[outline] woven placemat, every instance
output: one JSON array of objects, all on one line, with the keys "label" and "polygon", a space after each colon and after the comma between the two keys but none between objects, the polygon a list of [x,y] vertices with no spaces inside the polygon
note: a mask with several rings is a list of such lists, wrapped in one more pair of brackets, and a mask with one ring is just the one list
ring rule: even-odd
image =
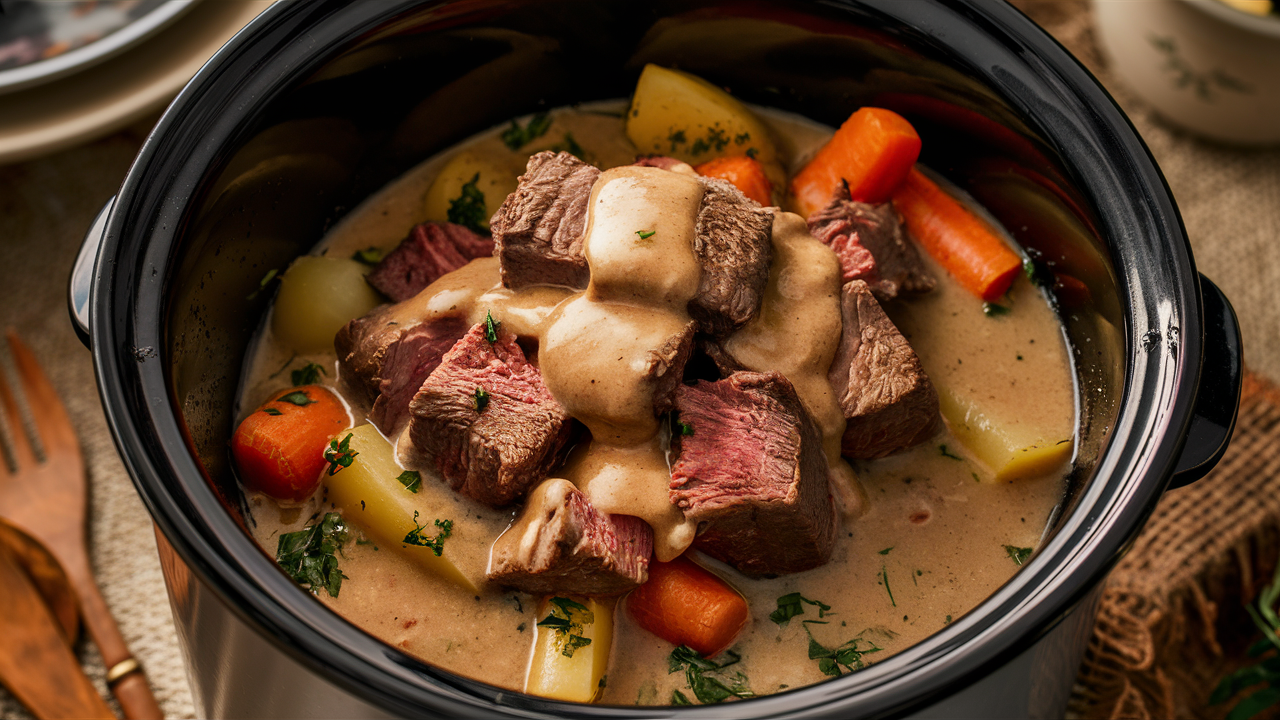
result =
[{"label": "woven placemat", "polygon": [[1134,545],[1107,580],[1096,623],[1070,706],[1073,715],[1084,718],[1223,718],[1232,705],[1208,706],[1208,697],[1224,675],[1245,665],[1244,650],[1260,636],[1243,608],[1271,578],[1280,546],[1280,388],[1251,373],[1246,379],[1238,423],[1231,446],[1215,471],[1192,485],[1166,493]]}]

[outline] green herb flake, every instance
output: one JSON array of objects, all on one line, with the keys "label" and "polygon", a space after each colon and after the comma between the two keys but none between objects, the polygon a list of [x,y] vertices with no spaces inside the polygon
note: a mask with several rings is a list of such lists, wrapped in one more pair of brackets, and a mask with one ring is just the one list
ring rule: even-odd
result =
[{"label": "green herb flake", "polygon": [[769,615],[769,619],[781,627],[785,627],[791,618],[805,613],[804,604],[808,604],[817,607],[819,618],[831,614],[829,605],[818,601],[806,598],[798,592],[794,592],[777,598],[777,609]]},{"label": "green herb flake", "polygon": [[556,633],[556,642],[563,656],[572,658],[577,649],[590,645],[593,639],[583,636],[584,626],[595,622],[594,614],[588,607],[569,598],[557,596],[549,599],[550,611],[546,618],[536,623],[537,627],[545,628]]},{"label": "green herb flake", "polygon": [[735,144],[742,145],[751,140],[751,136],[749,132],[745,132],[735,135],[734,140]]},{"label": "green herb flake", "polygon": [[[684,669],[687,685],[700,704],[717,704],[732,698],[747,699],[755,696],[744,673],[736,671],[731,674],[724,669],[740,662],[741,656],[733,650],[725,651],[719,662],[703,658],[691,648],[683,645],[674,649],[668,659],[668,670],[670,674]],[[676,701],[674,694],[672,704],[682,704]],[[681,698],[687,703],[688,699],[680,693]]]},{"label": "green herb flake", "polygon": [[1024,273],[1028,279],[1034,286],[1042,288],[1047,287],[1053,287],[1056,281],[1055,275],[1047,264],[1029,258],[1025,258],[1022,264]]},{"label": "green herb flake", "polygon": [[575,139],[571,133],[567,132],[563,135],[563,142],[555,144],[551,149],[556,152],[568,152],[584,162],[587,160],[585,150]]},{"label": "green herb flake", "polygon": [[989,317],[996,317],[1006,315],[1012,311],[1009,307],[995,303],[988,302],[984,302],[982,308],[985,315]]},{"label": "green herb flake", "polygon": [[270,284],[279,274],[279,270],[274,268],[267,271],[261,279],[258,288],[246,296],[246,300],[251,301],[255,300]]},{"label": "green herb flake", "polygon": [[450,206],[447,212],[447,218],[449,222],[461,225],[477,232],[485,232],[484,224],[487,219],[485,211],[485,195],[478,187],[480,175],[478,171],[470,180],[462,186],[461,195],[457,198],[450,201]]},{"label": "green herb flake", "polygon": [[802,623],[809,640],[808,657],[818,661],[820,671],[829,676],[837,677],[846,672],[851,672],[865,667],[863,656],[882,650],[873,643],[861,637],[856,637],[835,648],[828,648],[814,638],[809,626],[813,624],[827,624],[821,621],[807,620]]},{"label": "green herb flake", "polygon": [[896,607],[896,601],[893,596],[887,576],[887,568],[882,564],[881,579],[890,599],[893,607]]},{"label": "green herb flake", "polygon": [[682,129],[670,133],[667,139],[671,144],[670,148],[671,152],[676,152],[678,145],[687,143],[685,131]]},{"label": "green herb flake", "polygon": [[407,533],[402,542],[406,545],[430,548],[436,557],[442,556],[444,541],[451,536],[453,524],[452,520],[435,520],[434,525],[440,531],[433,537],[428,537],[423,534],[427,527],[418,523],[419,512],[415,510],[413,518],[415,528]]},{"label": "green herb flake", "polygon": [[949,625],[952,621],[952,616],[947,614],[944,620],[944,625]]},{"label": "green herb flake", "polygon": [[319,382],[322,376],[327,374],[321,365],[314,363],[309,363],[302,368],[291,371],[290,375],[293,386],[313,385]]},{"label": "green herb flake", "polygon": [[656,234],[656,231],[636,231],[635,234],[637,234],[641,240],[645,240],[651,237]]},{"label": "green herb flake", "polygon": [[375,247],[370,247],[362,250],[358,250],[352,255],[351,259],[368,266],[375,266],[382,261],[385,255],[382,249]]},{"label": "green herb flake", "polygon": [[1003,545],[1003,547],[1009,557],[1016,565],[1021,566],[1029,558],[1033,551],[1033,548],[1027,547],[1019,547],[1011,545]]},{"label": "green herb flake", "polygon": [[958,461],[963,461],[963,458],[949,451],[946,443],[939,446],[941,456]]},{"label": "green herb flake", "polygon": [[343,579],[348,579],[338,567],[338,556],[351,535],[340,513],[330,512],[318,523],[298,531],[280,535],[278,543],[276,561],[289,577],[316,595],[322,588],[332,597],[338,597]]},{"label": "green herb flake", "polygon": [[492,344],[498,342],[498,331],[502,323],[493,319],[491,311],[486,310],[485,331],[486,340]]},{"label": "green herb flake", "polygon": [[527,622],[521,622],[517,627],[518,632],[522,633],[526,630],[527,626]]},{"label": "green herb flake", "polygon": [[263,408],[263,412],[271,416],[279,416],[283,414],[280,410],[272,407]]},{"label": "green herb flake", "polygon": [[511,126],[502,133],[501,137],[505,145],[512,151],[517,151],[530,142],[545,134],[551,126],[551,119],[548,113],[544,112],[533,116],[525,126],[521,127],[515,119],[511,120]]},{"label": "green herb flake", "polygon": [[753,147],[749,147],[745,152],[746,156],[752,159],[756,159],[758,154],[758,150]]},{"label": "green herb flake", "polygon": [[679,690],[673,690],[670,704],[674,706],[687,706],[692,705],[691,701]]},{"label": "green herb flake", "polygon": [[407,470],[399,475],[396,479],[409,491],[416,494],[421,490],[421,474],[417,471]]},{"label": "green herb flake", "polygon": [[883,555],[887,555],[890,551],[894,549],[894,545],[889,547],[882,550],[878,551],[878,554]]},{"label": "green herb flake", "polygon": [[310,404],[315,404],[317,401],[311,399],[304,391],[297,390],[285,394],[276,400],[276,402],[286,402],[300,407],[304,407]]},{"label": "green herb flake", "polygon": [[484,388],[477,386],[474,394],[475,408],[477,412],[483,412],[489,403],[490,399],[490,395]]},{"label": "green herb flake", "polygon": [[359,453],[350,449],[349,442],[353,435],[349,433],[340,441],[336,438],[330,441],[329,446],[324,453],[324,458],[329,464],[328,475],[333,477],[340,469],[350,467],[355,458]]},{"label": "green herb flake", "polygon": [[686,422],[678,421],[678,427],[681,436],[694,436],[694,429],[692,425]]},{"label": "green herb flake", "polygon": [[976,472],[971,472],[972,479],[976,482],[980,484],[981,480],[979,476]]}]

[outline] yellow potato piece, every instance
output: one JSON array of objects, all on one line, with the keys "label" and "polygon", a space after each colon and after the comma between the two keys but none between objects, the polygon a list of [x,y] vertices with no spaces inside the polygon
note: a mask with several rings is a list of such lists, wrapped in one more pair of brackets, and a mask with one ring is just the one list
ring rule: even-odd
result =
[{"label": "yellow potato piece", "polygon": [[953,434],[975,456],[995,473],[987,479],[997,482],[1010,482],[1048,473],[1071,458],[1074,443],[1071,438],[1047,436],[1041,428],[1005,425],[993,421],[983,413],[978,403],[949,389],[939,387],[940,410]]},{"label": "yellow potato piece", "polygon": [[464,185],[476,179],[476,187],[484,196],[484,208],[479,225],[488,230],[490,218],[517,186],[517,179],[520,169],[507,161],[470,151],[462,151],[453,157],[443,166],[425,195],[426,220],[438,222],[450,221],[449,212],[452,204],[462,197]]},{"label": "yellow potato piece", "polygon": [[[581,632],[572,629],[572,634],[591,639],[590,644],[573,649],[571,657],[564,654],[569,633],[546,627],[535,626],[534,646],[525,687],[525,693],[558,700],[586,703],[594,700],[603,690],[601,683],[607,669],[612,637],[615,599],[591,599],[572,596],[573,601],[586,606],[592,615],[591,622],[584,622],[584,613],[576,610],[570,612],[570,621],[581,624]],[[550,601],[543,600],[538,613],[540,621],[549,615],[552,608]]]},{"label": "yellow potato piece", "polygon": [[768,167],[778,163],[778,153],[770,132],[761,120],[743,104],[721,89],[702,79],[682,72],[648,64],[642,72],[626,119],[626,133],[640,153],[671,156],[695,165],[718,157],[750,155]]},{"label": "yellow potato piece", "polygon": [[[341,509],[344,519],[360,528],[382,548],[394,549],[405,554],[427,569],[457,584],[469,592],[478,592],[477,583],[458,567],[450,557],[449,540],[445,540],[443,553],[438,556],[428,547],[404,544],[404,537],[419,526],[423,526],[422,535],[434,538],[441,530],[433,524],[435,519],[443,520],[441,507],[432,507],[430,493],[414,494],[397,479],[404,470],[395,460],[393,448],[370,423],[341,432],[337,437],[340,443],[350,433],[349,448],[357,453],[351,465],[325,478],[328,490],[328,500]],[[430,478],[422,478],[423,483],[429,482]],[[415,510],[419,515],[415,525]]]},{"label": "yellow potato piece", "polygon": [[316,256],[304,256],[296,259],[281,278],[281,286],[274,306],[272,329],[278,339],[301,355],[332,350],[334,335],[350,320],[364,315],[381,303],[381,297],[365,282],[364,275],[368,268],[354,260]]}]

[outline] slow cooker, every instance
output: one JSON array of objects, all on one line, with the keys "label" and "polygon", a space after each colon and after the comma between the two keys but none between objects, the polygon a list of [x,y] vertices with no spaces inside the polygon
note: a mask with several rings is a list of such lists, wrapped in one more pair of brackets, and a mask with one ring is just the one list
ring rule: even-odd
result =
[{"label": "slow cooker", "polygon": [[[1231,306],[1214,285],[1197,273],[1174,201],[1147,149],[1115,103],[1079,63],[1018,11],[999,0],[790,0],[387,0],[375,3],[316,0],[274,4],[219,51],[176,98],[146,141],[122,186],[91,228],[71,283],[72,314],[92,349],[102,400],[121,455],[158,528],[177,553],[165,563],[171,602],[198,712],[209,717],[461,716],[466,717],[1060,717],[1087,639],[1102,581],[1167,488],[1196,480],[1218,461],[1231,434],[1240,392],[1240,338]],[[502,690],[436,669],[371,637],[312,599],[280,572],[245,530],[245,513],[226,453],[242,359],[270,299],[254,292],[265,272],[307,251],[348,209],[419,161],[475,132],[540,108],[627,95],[646,61],[685,69],[730,89],[738,97],[836,125],[862,104],[889,107],[909,117],[924,139],[923,161],[980,200],[1030,252],[1086,283],[1090,301],[1061,311],[1080,387],[1079,444],[1066,494],[1035,557],[993,596],[935,636],[861,671],[825,683],[739,703],[688,708],[571,705]]]}]

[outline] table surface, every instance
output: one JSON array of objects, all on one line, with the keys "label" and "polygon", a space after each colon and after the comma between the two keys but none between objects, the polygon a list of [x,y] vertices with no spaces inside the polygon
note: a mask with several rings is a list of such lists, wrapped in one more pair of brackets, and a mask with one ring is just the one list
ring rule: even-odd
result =
[{"label": "table surface", "polygon": [[[155,117],[95,142],[17,165],[0,167],[0,248],[6,250],[0,280],[10,299],[0,307],[0,326],[15,327],[41,360],[67,406],[85,452],[90,485],[92,562],[106,599],[135,655],[143,665],[167,717],[191,717],[193,707],[178,649],[149,518],[117,455],[95,389],[91,359],[70,328],[64,299],[68,274],[85,230],[100,207],[115,192]],[[1093,70],[1127,112],[1161,166],[1179,204],[1200,270],[1216,281],[1234,303],[1244,331],[1246,364],[1272,379],[1280,379],[1280,304],[1275,297],[1280,275],[1280,150],[1233,149],[1207,143],[1168,127],[1109,76],[1093,42],[1089,5],[1080,0],[1026,1],[1016,3]],[[79,649],[88,674],[105,694],[104,669],[91,643],[81,641]],[[0,688],[0,718],[27,718],[25,711]]]}]

